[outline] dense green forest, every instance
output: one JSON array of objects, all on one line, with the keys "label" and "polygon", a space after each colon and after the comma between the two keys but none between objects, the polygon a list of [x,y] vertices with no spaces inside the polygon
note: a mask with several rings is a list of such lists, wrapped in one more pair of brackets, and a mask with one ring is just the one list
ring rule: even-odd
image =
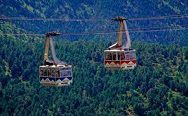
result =
[{"label": "dense green forest", "polygon": [[[116,2],[113,0],[91,0],[80,0],[76,1],[64,0],[27,0],[1,0],[0,11],[1,12],[0,16],[5,17],[14,17],[37,18],[61,18],[66,20],[79,19],[92,19],[92,22],[83,21],[79,22],[72,22],[50,21],[38,21],[33,20],[29,21],[20,20],[6,20],[15,24],[19,27],[31,33],[38,33],[43,34],[49,31],[57,30],[62,32],[66,32],[70,33],[75,32],[77,33],[82,32],[96,32],[113,31],[117,29],[117,24],[109,20],[117,16],[123,16],[129,19],[132,18],[144,18],[165,16],[172,15],[188,15],[188,4],[187,0],[183,0],[179,1],[175,0],[144,0],[140,1],[136,0],[116,0]],[[188,30],[182,30],[180,31],[167,31],[157,32],[143,33],[131,32],[131,39],[135,40],[167,44],[175,44],[188,45],[188,39],[186,38],[188,35]],[[162,28],[172,26],[176,26],[180,28],[187,26],[187,22],[188,18],[180,18],[176,19],[170,18],[165,19],[167,20],[151,20],[133,21],[129,20],[127,21],[129,29],[146,28]],[[78,40],[80,37],[75,36],[70,38]],[[93,36],[85,37],[84,35],[83,39],[93,38]],[[108,35],[108,38],[115,39]]]},{"label": "dense green forest", "polygon": [[[187,75],[188,65],[188,47],[182,47],[178,45],[163,45],[152,43],[150,44],[137,41],[133,41],[133,46],[137,51],[138,66],[133,70],[114,70],[114,71],[105,69],[103,65],[103,50],[109,46],[112,43],[100,37],[92,40],[87,40],[80,39],[76,41],[71,41],[64,37],[61,37],[55,40],[58,56],[61,60],[65,61],[73,66],[73,71],[74,81],[72,85],[67,87],[47,87],[41,86],[39,82],[38,69],[42,62],[44,42],[44,38],[23,36],[16,37],[9,35],[0,35],[0,98],[0,111],[1,115],[81,115],[187,115],[188,103],[188,79]],[[17,27],[9,23],[5,23],[1,25],[1,30],[12,31],[23,31],[15,28]]]},{"label": "dense green forest", "polygon": [[[136,49],[137,60],[138,66],[133,70],[109,70],[104,67],[103,62],[104,58],[103,54],[104,50],[115,42],[116,35],[97,35],[75,36],[61,36],[54,39],[56,45],[57,57],[62,60],[73,66],[73,82],[70,86],[62,87],[45,87],[39,84],[39,66],[43,64],[44,37],[23,35],[26,33],[43,34],[50,31],[56,31],[72,33],[87,32],[99,32],[117,30],[117,24],[111,21],[103,21],[118,16],[123,16],[129,18],[137,18],[176,15],[183,15],[188,14],[188,5],[187,0],[183,0],[179,1],[175,0],[117,0],[115,3],[114,0],[102,0],[84,1],[80,0],[76,1],[62,0],[0,0],[0,17],[14,17],[37,18],[60,18],[68,20],[75,19],[92,19],[92,22],[72,22],[50,21],[34,21],[4,20],[0,19],[0,115],[4,116],[21,115],[43,115],[66,115],[79,115],[83,116],[98,115],[102,116],[143,115],[147,115],[151,116],[156,115],[171,115],[184,116],[188,115],[188,30],[182,30],[178,31],[172,30],[164,31],[136,33],[130,31],[130,35],[132,40],[132,48]],[[177,26],[181,28],[187,25],[187,18],[171,19],[164,19],[166,20],[127,21],[129,29],[139,28],[156,27]],[[21,36],[13,34],[23,34]],[[102,21],[99,19],[105,19]]]}]

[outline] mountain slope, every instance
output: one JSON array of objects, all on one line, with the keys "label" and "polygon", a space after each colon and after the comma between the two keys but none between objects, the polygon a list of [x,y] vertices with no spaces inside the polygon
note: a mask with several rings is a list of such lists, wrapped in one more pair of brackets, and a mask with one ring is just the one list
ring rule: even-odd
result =
[{"label": "mountain slope", "polygon": [[[22,28],[31,33],[45,33],[49,31],[58,31],[71,33],[74,32],[97,32],[112,31],[116,30],[117,24],[110,21],[100,21],[100,19],[109,19],[113,18],[117,16],[123,16],[129,18],[152,17],[160,16],[177,15],[183,15],[188,14],[188,4],[186,0],[179,1],[157,0],[156,1],[150,0],[144,0],[140,1],[132,0],[119,0],[115,2],[111,0],[109,1],[78,1],[76,2],[56,0],[45,1],[43,0],[39,1],[35,1],[25,0],[26,1],[18,0],[13,1],[11,0],[6,0],[1,2],[0,8],[1,16],[10,17],[19,17],[36,18],[40,17],[45,18],[62,18],[67,20],[70,19],[93,19],[93,22],[72,22],[50,21],[11,21],[19,27]],[[172,43],[174,44],[187,45],[188,41],[187,37],[188,31],[186,30],[174,31],[176,30],[167,30],[169,31],[153,32],[142,33],[136,32],[132,32],[130,33],[133,40],[137,40],[153,42],[161,43],[166,44]],[[164,20],[157,20],[135,21],[128,21],[128,27],[133,29],[138,28],[162,28],[170,26],[177,26],[182,27],[187,26],[187,18],[174,19],[168,18]],[[111,39],[115,38],[111,36],[106,34],[106,38]],[[71,36],[71,38],[80,38],[75,36]],[[89,38],[87,36],[82,38]]]},{"label": "mountain slope", "polygon": [[[170,45],[166,46],[157,44],[151,44],[140,42],[133,42],[133,46],[137,51],[138,65],[136,69],[123,71],[119,70],[111,71],[104,68],[103,63],[103,50],[108,47],[109,42],[105,40],[98,38],[86,41],[82,39],[75,41],[71,41],[64,39],[56,39],[57,44],[56,48],[58,56],[61,60],[65,61],[73,65],[73,71],[74,81],[72,85],[68,87],[59,88],[57,87],[44,87],[39,84],[38,73],[38,67],[42,62],[43,44],[44,40],[41,38],[36,38],[24,36],[25,40],[21,39],[17,39],[13,36],[2,36],[0,33],[0,53],[2,54],[0,57],[0,103],[0,111],[1,115],[81,115],[188,115],[187,108],[188,98],[187,94],[188,90],[187,72],[188,64],[187,47],[182,47],[178,45]],[[15,30],[16,26],[5,23],[0,29],[10,31]]]}]

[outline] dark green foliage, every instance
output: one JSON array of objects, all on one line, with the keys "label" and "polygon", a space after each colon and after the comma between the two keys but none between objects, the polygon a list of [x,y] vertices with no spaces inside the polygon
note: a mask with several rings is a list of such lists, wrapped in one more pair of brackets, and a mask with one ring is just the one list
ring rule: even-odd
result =
[{"label": "dark green foliage", "polygon": [[[39,84],[38,71],[38,67],[42,64],[43,48],[44,38],[28,37],[27,36],[18,38],[13,36],[0,36],[0,77],[0,111],[1,115],[72,115],[150,115],[187,115],[188,99],[187,94],[188,90],[187,71],[187,59],[185,55],[187,54],[187,47],[181,47],[177,45],[173,45],[165,46],[157,44],[148,44],[141,42],[133,42],[133,46],[137,51],[138,66],[133,70],[117,70],[113,71],[105,69],[103,65],[103,51],[110,43],[100,38],[86,41],[81,39],[77,41],[70,41],[63,38],[55,40],[57,54],[60,59],[68,63],[73,65],[73,69],[74,81],[72,85],[68,87],[44,87]],[[13,26],[6,23],[1,29],[9,28],[13,30]]]},{"label": "dark green foliage", "polygon": [[[140,0],[142,1],[135,0],[116,0],[114,3],[114,0],[84,0],[73,1],[67,0],[30,0],[1,0],[0,11],[1,12],[0,16],[7,17],[15,17],[38,18],[59,18],[67,20],[78,19],[92,19],[92,21],[71,22],[51,21],[41,21],[37,20],[27,21],[20,21],[6,20],[15,24],[19,27],[24,29],[30,32],[43,34],[49,31],[58,31],[71,33],[90,32],[100,32],[113,31],[117,30],[117,23],[111,21],[110,19],[119,16],[123,16],[129,18],[144,18],[165,16],[174,15],[184,15],[188,14],[188,4],[186,0],[181,0],[181,2],[174,0]],[[187,18],[181,18],[175,19],[171,18],[167,18],[163,20],[149,20],[135,21],[129,20],[127,21],[129,29],[133,29],[130,34],[132,39],[142,41],[162,43],[169,44],[175,44],[188,45],[188,38],[187,40],[188,33],[187,29],[177,31],[173,30],[154,32],[149,32],[145,33],[141,32],[133,32],[134,29],[143,28],[150,28],[147,30],[160,29],[165,29],[170,26],[174,26],[182,28],[187,26]],[[95,36],[91,35],[89,36],[85,36],[82,38],[90,39]],[[70,39],[78,39],[81,37],[75,36],[71,36]],[[108,38],[114,39],[114,36],[108,36]]]},{"label": "dark green foliage", "polygon": [[[181,116],[188,115],[188,55],[187,38],[188,34],[187,30],[181,31],[175,31],[144,33],[138,33],[130,32],[131,38],[137,41],[133,41],[133,48],[136,49],[138,65],[134,70],[108,70],[103,67],[103,50],[112,44],[111,37],[114,41],[115,35],[74,37],[74,36],[61,37],[55,40],[56,44],[56,49],[58,58],[73,66],[73,85],[66,87],[42,87],[39,82],[38,69],[42,62],[43,58],[44,38],[23,36],[2,35],[5,33],[45,33],[49,31],[56,30],[63,32],[95,32],[112,31],[117,28],[117,24],[107,21],[99,21],[101,19],[110,19],[116,16],[124,16],[130,18],[141,17],[164,16],[178,14],[182,15],[188,13],[186,0],[179,1],[161,0],[127,0],[125,1],[121,0],[114,2],[113,0],[105,1],[73,1],[61,0],[39,0],[35,1],[29,0],[1,0],[0,11],[2,17],[24,17],[33,18],[37,17],[48,18],[79,19],[94,19],[98,21],[85,22],[69,22],[27,21],[0,21],[0,115],[40,115],[44,116],[49,115],[95,115],[113,115],[117,116],[128,115],[174,115]],[[150,20],[142,21],[128,21],[128,28],[134,28],[155,27],[178,26],[187,25],[187,18],[182,19]],[[183,48],[181,45],[185,45]]]}]

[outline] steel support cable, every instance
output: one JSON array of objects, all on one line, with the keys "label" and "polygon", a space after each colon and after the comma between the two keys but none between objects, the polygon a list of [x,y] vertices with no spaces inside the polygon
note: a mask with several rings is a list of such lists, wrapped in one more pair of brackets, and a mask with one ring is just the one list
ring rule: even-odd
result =
[{"label": "steel support cable", "polygon": [[132,28],[128,29],[128,31],[132,31],[145,30],[150,30],[159,29],[163,29],[176,28],[182,28],[186,27],[184,28],[188,27],[188,25],[174,25],[176,26],[172,26],[158,27],[152,27],[138,28]]},{"label": "steel support cable", "polygon": [[[90,19],[72,19],[56,18],[34,18],[18,17],[2,17],[1,15],[0,20],[8,20],[23,21],[54,21],[69,22],[85,22],[100,21],[110,21],[112,20],[102,18]],[[151,17],[135,18],[128,18],[128,20],[133,21],[149,20],[153,20],[168,19],[175,19],[184,18],[188,18],[188,15],[186,14],[184,15],[177,15],[161,16]]]},{"label": "steel support cable", "polygon": [[40,36],[38,37],[42,36],[45,36],[45,34],[41,34],[27,33],[0,33],[0,36],[3,36],[1,35],[6,36],[10,35],[19,36]]},{"label": "steel support cable", "polygon": [[[167,28],[153,29],[151,28],[146,30],[142,29],[139,29],[139,27],[136,31],[136,29],[132,30],[129,29],[130,32],[151,32],[166,31],[173,31],[186,30],[188,29],[188,25],[187,27],[175,28]],[[119,32],[117,31],[110,31],[106,32],[90,32],[74,33],[61,33],[61,36],[75,35],[79,36],[84,35],[103,35],[116,34]],[[24,33],[0,33],[0,36],[4,35],[8,35],[21,36],[44,36],[44,34],[40,34]]]},{"label": "steel support cable", "polygon": [[188,15],[173,15],[169,16],[163,16],[153,17],[149,17],[145,18],[147,17],[143,18],[133,18],[127,19],[133,21],[147,20],[154,20],[167,19],[175,19],[184,18],[188,18]]},{"label": "steel support cable", "polygon": [[20,17],[0,17],[0,20],[8,20],[23,21],[54,21],[69,22],[82,22],[95,21],[99,21],[95,19],[71,19],[57,18],[34,18]]}]

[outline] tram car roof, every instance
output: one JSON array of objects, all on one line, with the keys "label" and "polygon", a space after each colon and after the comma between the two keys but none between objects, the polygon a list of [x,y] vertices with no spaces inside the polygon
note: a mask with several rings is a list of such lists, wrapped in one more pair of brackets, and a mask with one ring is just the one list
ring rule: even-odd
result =
[{"label": "tram car roof", "polygon": [[52,68],[63,67],[67,68],[68,67],[73,67],[70,65],[59,64],[57,65],[43,65],[39,67],[46,68],[50,68],[48,67]]},{"label": "tram car roof", "polygon": [[129,48],[131,49],[116,49],[108,50],[104,50],[104,52],[124,52],[135,51],[137,50],[133,49]]}]

